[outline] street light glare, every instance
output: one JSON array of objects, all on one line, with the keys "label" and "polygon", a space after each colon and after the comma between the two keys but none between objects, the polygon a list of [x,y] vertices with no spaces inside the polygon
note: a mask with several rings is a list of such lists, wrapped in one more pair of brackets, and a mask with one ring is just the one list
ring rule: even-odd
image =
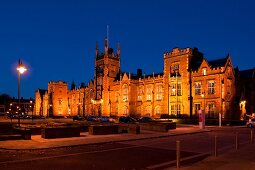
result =
[{"label": "street light glare", "polygon": [[17,67],[17,71],[18,70],[20,74],[23,74],[27,69],[22,65],[21,65]]}]

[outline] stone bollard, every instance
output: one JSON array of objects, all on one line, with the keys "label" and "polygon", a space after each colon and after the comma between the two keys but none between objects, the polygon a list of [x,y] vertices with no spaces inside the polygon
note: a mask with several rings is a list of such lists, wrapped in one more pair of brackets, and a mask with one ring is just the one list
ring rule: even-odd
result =
[{"label": "stone bollard", "polygon": [[239,135],[237,131],[236,133],[236,150],[240,149],[239,148]]},{"label": "stone bollard", "polygon": [[251,128],[251,144],[253,144],[253,130]]},{"label": "stone bollard", "polygon": [[214,155],[216,158],[218,154],[217,141],[217,136],[215,136],[214,141]]},{"label": "stone bollard", "polygon": [[180,141],[176,141],[176,166],[179,170],[180,166]]}]

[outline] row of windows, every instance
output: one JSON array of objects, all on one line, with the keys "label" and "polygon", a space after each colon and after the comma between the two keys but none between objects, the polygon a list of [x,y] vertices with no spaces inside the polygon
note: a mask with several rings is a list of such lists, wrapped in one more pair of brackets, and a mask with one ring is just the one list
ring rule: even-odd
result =
[{"label": "row of windows", "polygon": [[[182,94],[182,87],[181,83],[175,84],[177,83],[172,83],[169,89],[169,94],[170,92],[171,96],[181,96]],[[163,88],[162,84],[160,84],[156,86],[155,91],[156,96],[156,100],[162,100],[163,92]],[[215,94],[215,81],[213,80],[209,80],[207,84],[207,90],[208,94]],[[154,94],[154,92],[151,84],[146,87],[146,100],[151,101]],[[125,84],[122,89],[122,100],[124,101],[128,101],[128,92],[129,94],[128,86],[129,85]],[[199,82],[195,82],[195,95],[200,95],[204,94],[202,91],[202,85],[200,81]],[[137,99],[138,101],[142,101],[143,95],[144,95],[143,86],[139,87],[138,88],[138,92]],[[230,93],[231,81],[228,80],[227,83],[227,92]],[[116,92],[115,99],[116,103],[118,100],[119,96],[119,92]],[[81,94],[79,97],[79,98],[83,98],[83,94]],[[86,97],[91,97],[87,95]]]},{"label": "row of windows", "polygon": [[[207,88],[208,94],[215,94],[215,81],[214,80],[210,80],[209,82],[208,80]],[[201,95],[202,93],[202,87],[201,82],[195,82],[195,95]]]},{"label": "row of windows", "polygon": [[[155,90],[156,96],[156,100],[162,100],[163,90],[163,86],[161,85],[157,85]],[[153,97],[154,92],[151,85],[149,86],[147,86],[146,91],[146,98],[148,101],[152,100],[152,95]],[[128,101],[128,85],[124,85],[122,91],[123,101]],[[140,88],[139,86],[137,100],[140,101],[142,101],[142,97],[144,93],[143,89],[142,85]],[[118,97],[119,93],[117,91],[115,97],[116,97],[116,101],[118,101]]]},{"label": "row of windows", "polygon": [[[206,109],[209,117],[214,117],[216,105],[215,106],[215,102],[210,102],[206,105],[208,106],[204,106],[204,109]],[[202,108],[201,103],[195,103],[194,105],[195,109],[195,113],[198,114],[198,111]]]},{"label": "row of windows", "polygon": [[[178,83],[176,86],[176,83],[172,83],[170,87],[172,88],[170,89],[169,90],[169,94],[171,94],[171,96],[177,96],[175,95],[181,96],[182,94],[182,88],[181,83]],[[162,100],[163,96],[163,87],[160,83],[160,85],[157,85],[155,90],[156,96],[156,100]],[[154,94],[154,92],[151,85],[150,85],[146,87],[146,99],[147,101],[151,101]],[[122,100],[124,101],[128,101],[128,85],[124,85],[122,89]],[[142,86],[138,88],[138,92],[137,99],[138,101],[142,101],[142,97],[144,94],[143,86]],[[118,100],[119,94],[118,90],[116,93],[115,91],[115,99],[116,103]]]}]

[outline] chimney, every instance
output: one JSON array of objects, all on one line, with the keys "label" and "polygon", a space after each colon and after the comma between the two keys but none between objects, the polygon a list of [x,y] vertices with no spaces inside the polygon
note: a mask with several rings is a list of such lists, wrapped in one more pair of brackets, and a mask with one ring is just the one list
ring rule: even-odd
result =
[{"label": "chimney", "polygon": [[137,69],[137,75],[140,79],[142,76],[142,69]]}]

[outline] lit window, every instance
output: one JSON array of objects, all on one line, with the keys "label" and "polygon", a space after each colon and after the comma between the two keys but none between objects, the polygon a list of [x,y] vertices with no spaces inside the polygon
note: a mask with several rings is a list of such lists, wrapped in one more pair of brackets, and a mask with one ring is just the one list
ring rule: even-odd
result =
[{"label": "lit window", "polygon": [[150,85],[146,87],[148,88],[146,90],[147,94],[147,100],[149,100],[149,102],[152,98],[152,89]]},{"label": "lit window", "polygon": [[176,96],[176,92],[178,96],[181,96],[181,84],[178,83],[177,87],[176,89],[176,84],[173,84],[171,85],[172,87],[171,95],[174,96]]},{"label": "lit window", "polygon": [[208,80],[208,94],[214,94],[215,92],[215,81],[214,80],[210,80],[209,82]]},{"label": "lit window", "polygon": [[124,85],[123,86],[123,101],[128,101],[128,85],[126,84]]},{"label": "lit window", "polygon": [[179,96],[183,95],[181,93],[181,84],[178,84],[177,87],[177,95]]},{"label": "lit window", "polygon": [[209,103],[208,104],[208,117],[211,118],[215,118],[216,117],[215,112],[215,103],[213,102]]},{"label": "lit window", "polygon": [[138,88],[138,96],[137,100],[140,101],[142,101],[143,89],[143,87],[141,86],[139,87]]},{"label": "lit window", "polygon": [[201,95],[201,82],[195,82],[195,95]]},{"label": "lit window", "polygon": [[158,116],[161,112],[161,111],[160,107],[156,107],[156,113]]},{"label": "lit window", "polygon": [[171,84],[172,90],[171,91],[171,95],[174,96],[176,95],[176,84]]},{"label": "lit window", "polygon": [[202,71],[202,75],[206,75],[206,68],[203,68]]},{"label": "lit window", "polygon": [[162,100],[162,92],[163,94],[162,89],[162,85],[160,84],[161,85],[157,85],[156,88],[156,99],[158,100]]},{"label": "lit window", "polygon": [[201,104],[199,103],[195,103],[195,114],[198,114],[198,112],[201,108]]},{"label": "lit window", "polygon": [[171,114],[173,115],[177,115],[181,114],[181,109],[180,104],[175,105],[177,104],[172,104],[171,107]]},{"label": "lit window", "polygon": [[146,106],[145,115],[146,115],[150,116],[151,114],[151,110],[152,110],[150,106],[148,106],[147,108]]}]

